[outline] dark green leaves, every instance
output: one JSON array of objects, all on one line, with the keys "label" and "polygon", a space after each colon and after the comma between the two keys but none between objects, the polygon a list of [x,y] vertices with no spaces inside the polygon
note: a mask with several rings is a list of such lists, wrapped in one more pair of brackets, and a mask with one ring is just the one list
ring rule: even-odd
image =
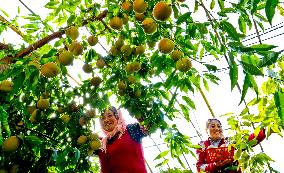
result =
[{"label": "dark green leaves", "polygon": [[235,27],[230,23],[226,21],[222,21],[221,24],[221,25],[224,30],[225,31],[229,34],[227,35],[234,40],[239,42],[240,40],[241,34],[240,34],[237,32]]},{"label": "dark green leaves", "polygon": [[262,60],[258,62],[260,63],[257,64],[258,67],[263,67],[271,65],[275,63],[279,57],[280,53],[276,52],[267,52],[269,53],[265,53],[263,56]]},{"label": "dark green leaves", "polygon": [[275,12],[275,9],[279,1],[277,0],[267,0],[266,3],[265,10],[266,16],[270,24],[272,25],[272,20],[274,16]]},{"label": "dark green leaves", "polygon": [[274,97],[275,105],[276,105],[279,118],[281,119],[282,125],[284,128],[284,93],[281,91],[277,91],[276,93],[275,91]]},{"label": "dark green leaves", "polygon": [[184,15],[179,16],[177,22],[176,22],[178,25],[182,23],[187,21],[187,20],[191,19],[191,12],[187,12],[183,14]]},{"label": "dark green leaves", "polygon": [[247,73],[249,73],[253,75],[263,75],[262,71],[256,66],[252,64],[244,62],[245,61],[240,61],[244,69]]},{"label": "dark green leaves", "polygon": [[234,62],[234,57],[232,53],[229,53],[230,61],[229,60],[230,64],[229,68],[230,66],[229,72],[231,83],[231,89],[232,91],[235,86],[236,86],[238,78],[238,67],[235,61]]}]

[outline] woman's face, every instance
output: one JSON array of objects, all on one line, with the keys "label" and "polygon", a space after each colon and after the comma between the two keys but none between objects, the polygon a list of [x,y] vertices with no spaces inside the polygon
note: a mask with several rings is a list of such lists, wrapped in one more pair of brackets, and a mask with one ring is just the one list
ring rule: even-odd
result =
[{"label": "woman's face", "polygon": [[102,116],[102,118],[100,120],[101,125],[104,130],[108,132],[112,132],[114,130],[118,123],[118,121],[115,116],[113,112],[110,110],[106,110]]},{"label": "woman's face", "polygon": [[221,125],[219,121],[215,120],[211,120],[209,124],[208,125],[209,135],[212,140],[216,140],[222,138],[223,134],[223,130]]}]

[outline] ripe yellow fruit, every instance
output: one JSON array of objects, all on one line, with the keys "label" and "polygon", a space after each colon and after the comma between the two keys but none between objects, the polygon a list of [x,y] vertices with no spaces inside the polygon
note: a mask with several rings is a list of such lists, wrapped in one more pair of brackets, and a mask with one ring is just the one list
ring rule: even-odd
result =
[{"label": "ripe yellow fruit", "polygon": [[81,135],[77,140],[77,144],[80,145],[81,145],[87,142],[87,137],[83,135]]},{"label": "ripe yellow fruit", "polygon": [[130,63],[126,65],[125,70],[127,73],[131,73],[134,72],[132,65],[132,63]]},{"label": "ripe yellow fruit", "polygon": [[48,78],[52,78],[56,76],[60,73],[60,69],[57,65],[57,64],[53,62],[49,62],[45,64],[44,64],[41,69],[41,74],[44,76]]},{"label": "ripe yellow fruit", "polygon": [[47,99],[39,98],[41,99],[37,101],[37,108],[42,109],[46,109],[50,106],[49,99]]},{"label": "ripe yellow fruit", "polygon": [[174,48],[175,45],[173,41],[167,38],[162,38],[164,39],[161,39],[158,45],[159,51],[162,53],[167,54],[172,52]]},{"label": "ripe yellow fruit", "polygon": [[94,152],[94,150],[93,149],[89,149],[87,152],[88,156],[93,156]]},{"label": "ripe yellow fruit", "polygon": [[175,61],[177,61],[182,58],[183,54],[182,52],[178,50],[173,50],[175,51],[172,51],[171,55],[170,53],[171,58]]},{"label": "ripe yellow fruit", "polygon": [[68,123],[70,120],[70,116],[66,114],[65,114],[60,117],[64,123]]},{"label": "ripe yellow fruit", "polygon": [[120,81],[117,86],[119,90],[126,90],[127,86],[123,81]]},{"label": "ripe yellow fruit", "polygon": [[70,26],[67,30],[66,28],[66,32],[65,32],[67,36],[69,36],[72,40],[76,40],[77,39],[79,35],[79,31],[78,31],[77,27],[73,26]]},{"label": "ripe yellow fruit", "polygon": [[140,98],[142,93],[141,90],[137,90],[136,92],[135,90],[135,97]]},{"label": "ripe yellow fruit", "polygon": [[67,66],[72,64],[73,63],[74,57],[72,53],[68,51],[63,51],[63,52],[59,54],[58,60],[62,65]]},{"label": "ripe yellow fruit", "polygon": [[98,42],[98,37],[91,35],[93,36],[89,36],[87,40],[87,41],[91,47],[92,46],[93,46],[97,44]]},{"label": "ripe yellow fruit", "polygon": [[135,12],[140,13],[144,13],[146,11],[148,4],[143,0],[134,0],[133,4],[133,8]]},{"label": "ripe yellow fruit", "polygon": [[90,148],[94,150],[98,150],[101,146],[101,142],[98,140],[94,140],[90,142]]},{"label": "ripe yellow fruit", "polygon": [[123,45],[121,48],[121,52],[124,56],[128,56],[131,55],[132,51],[131,47],[128,45]]},{"label": "ripe yellow fruit", "polygon": [[139,13],[135,12],[135,17],[137,21],[143,21],[145,17],[146,16],[142,13]]},{"label": "ripe yellow fruit", "polygon": [[170,7],[165,1],[161,1],[159,2],[154,6],[153,11],[153,15],[156,20],[164,21],[168,19],[171,15],[172,11],[171,5]]},{"label": "ripe yellow fruit", "polygon": [[99,86],[102,81],[102,79],[100,77],[96,76],[97,77],[93,77],[90,81],[90,84],[93,86]]},{"label": "ripe yellow fruit", "polygon": [[140,45],[136,47],[135,52],[136,55],[140,55],[144,54],[145,50],[145,47],[142,45]]},{"label": "ripe yellow fruit", "polygon": [[147,18],[143,20],[142,25],[143,28],[145,33],[147,34],[151,34],[155,32],[156,32],[157,28],[157,24],[155,22],[152,18]]},{"label": "ripe yellow fruit", "polygon": [[87,64],[84,64],[82,68],[85,73],[91,73],[93,70],[91,65],[86,63]]},{"label": "ripe yellow fruit", "polygon": [[44,113],[38,109],[35,109],[31,115],[30,120],[30,121],[34,123],[35,121],[36,123],[37,117],[37,111],[40,111],[40,118],[43,118],[44,117]]},{"label": "ripe yellow fruit", "polygon": [[116,17],[118,16],[114,17],[111,19],[110,18],[109,25],[110,25],[112,29],[120,30],[123,26],[123,22],[120,17]]},{"label": "ripe yellow fruit", "polygon": [[58,54],[59,54],[67,50],[64,48],[60,48],[57,50]]},{"label": "ripe yellow fruit", "polygon": [[8,92],[12,91],[14,83],[8,80],[4,80],[0,82],[0,91],[7,92]]},{"label": "ripe yellow fruit", "polygon": [[13,152],[17,150],[18,149],[20,145],[20,141],[18,137],[14,136],[12,136],[4,140],[3,144],[2,145],[3,151],[9,152]]},{"label": "ripe yellow fruit", "polygon": [[10,173],[19,173],[20,171],[19,165],[15,165],[17,164],[13,165],[10,169]]},{"label": "ripe yellow fruit", "polygon": [[88,110],[86,113],[86,117],[90,118],[94,118],[96,115],[96,113],[94,109],[90,109],[92,110]]},{"label": "ripe yellow fruit", "polygon": [[106,64],[104,60],[100,59],[96,62],[96,66],[100,69],[105,68],[103,67],[107,65]]},{"label": "ripe yellow fruit", "polygon": [[132,67],[133,71],[137,71],[136,72],[140,70],[141,68],[141,63],[135,61],[135,62],[132,63]]},{"label": "ripe yellow fruit", "polygon": [[136,82],[136,80],[135,76],[131,75],[127,77],[127,80],[130,85],[133,84],[137,83]]},{"label": "ripe yellow fruit", "polygon": [[110,50],[109,51],[111,55],[116,56],[121,52],[115,47],[117,46],[112,46]]},{"label": "ripe yellow fruit", "polygon": [[192,64],[190,59],[188,58],[183,58],[179,59],[176,63],[176,67],[179,71],[186,72],[192,67]]},{"label": "ripe yellow fruit", "polygon": [[121,4],[121,8],[123,11],[130,12],[132,10],[132,6],[131,2],[127,1],[126,1]]},{"label": "ripe yellow fruit", "polygon": [[77,42],[73,42],[69,47],[69,51],[73,53],[73,55],[77,56],[82,54],[83,52],[83,48],[81,44]]}]

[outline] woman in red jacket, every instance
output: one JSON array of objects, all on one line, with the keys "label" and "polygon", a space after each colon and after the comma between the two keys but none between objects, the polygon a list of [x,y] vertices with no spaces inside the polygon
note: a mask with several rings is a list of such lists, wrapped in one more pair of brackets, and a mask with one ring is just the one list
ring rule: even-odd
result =
[{"label": "woman in red jacket", "polygon": [[100,161],[101,168],[101,172],[104,173],[147,173],[145,163],[142,145],[141,146],[142,139],[145,135],[145,131],[143,129],[138,123],[126,125],[123,117],[122,116],[121,111],[112,106],[105,110],[100,120],[100,123],[104,133],[105,133],[106,137],[102,139],[102,147],[98,153]]},{"label": "woman in red jacket", "polygon": [[[198,160],[196,164],[198,172],[205,171],[203,172],[211,173],[215,173],[219,172],[226,173],[239,173],[242,171],[240,170],[232,170],[227,168],[231,167],[229,168],[237,167],[238,163],[237,161],[234,161],[234,148],[232,148],[229,152],[228,149],[229,142],[228,138],[224,138],[223,133],[223,131],[221,123],[218,119],[208,119],[207,124],[206,122],[206,127],[209,133],[209,137],[206,141],[202,141],[198,144],[202,147],[198,150],[197,148]],[[257,142],[258,143],[265,139],[265,131],[266,130],[262,129],[256,138]],[[254,134],[251,134],[247,140],[251,140],[255,138]]]}]

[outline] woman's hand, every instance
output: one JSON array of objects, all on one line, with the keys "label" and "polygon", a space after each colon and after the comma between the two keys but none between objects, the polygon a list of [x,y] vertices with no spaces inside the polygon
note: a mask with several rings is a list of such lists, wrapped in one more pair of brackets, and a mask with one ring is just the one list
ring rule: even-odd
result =
[{"label": "woman's hand", "polygon": [[224,159],[226,160],[215,162],[215,163],[217,167],[223,167],[223,166],[228,164],[233,163],[234,160],[232,159]]}]

